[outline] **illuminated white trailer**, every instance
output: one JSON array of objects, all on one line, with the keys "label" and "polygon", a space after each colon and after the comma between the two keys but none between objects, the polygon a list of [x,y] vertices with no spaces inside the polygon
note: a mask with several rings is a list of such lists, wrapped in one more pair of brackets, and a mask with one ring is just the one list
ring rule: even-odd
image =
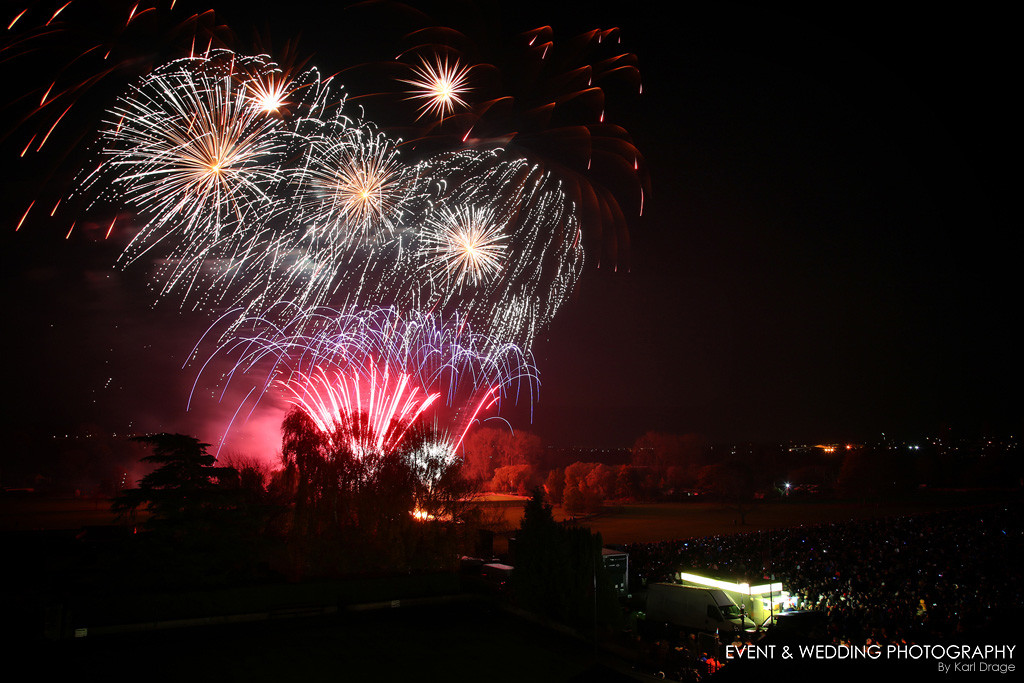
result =
[{"label": "illuminated white trailer", "polygon": [[685,585],[722,590],[738,605],[743,608],[743,613],[758,625],[764,624],[780,612],[792,608],[792,600],[788,592],[784,590],[782,582],[770,582],[758,584],[743,582],[734,582],[712,578],[689,572],[679,572],[677,575],[680,582]]},{"label": "illuminated white trailer", "polygon": [[724,591],[717,589],[666,583],[655,583],[648,586],[646,617],[649,621],[666,622],[682,628],[715,633],[720,632],[746,631],[755,627],[754,623],[742,615],[739,607]]}]

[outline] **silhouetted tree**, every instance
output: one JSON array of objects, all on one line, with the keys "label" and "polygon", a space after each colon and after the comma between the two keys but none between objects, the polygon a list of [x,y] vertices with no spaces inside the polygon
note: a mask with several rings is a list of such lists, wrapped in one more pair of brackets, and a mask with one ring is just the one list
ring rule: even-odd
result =
[{"label": "silhouetted tree", "polygon": [[458,526],[468,518],[468,502],[474,486],[461,475],[461,463],[437,446],[437,434],[418,425],[403,425],[404,438],[396,448],[381,453],[369,448],[354,452],[350,431],[340,425],[330,432],[319,430],[304,412],[295,408],[284,419],[282,454],[286,470],[280,481],[291,487],[294,497],[294,520],[291,546],[295,551],[296,572],[304,565],[315,571],[333,572],[377,568],[441,567],[454,561]]},{"label": "silhouetted tree", "polygon": [[490,487],[492,491],[524,495],[535,487],[537,476],[533,466],[526,464],[512,465],[496,468]]},{"label": "silhouetted tree", "polygon": [[572,513],[585,512],[595,512],[601,509],[609,490],[614,484],[614,472],[608,467],[599,463],[591,463],[577,462],[568,466],[565,470],[565,487],[563,493],[563,505],[567,511]]},{"label": "silhouetted tree", "polygon": [[163,433],[134,438],[153,447],[153,454],[142,458],[143,462],[159,465],[156,469],[143,477],[137,488],[123,490],[113,501],[112,508],[120,517],[132,517],[143,507],[149,512],[148,527],[179,531],[207,524],[211,518],[211,513],[231,504],[233,498],[225,494],[228,489],[224,482],[237,482],[238,473],[231,468],[217,466],[215,458],[207,452],[208,445],[191,436]]},{"label": "silhouetted tree", "polygon": [[272,524],[283,515],[284,506],[269,496],[262,484],[244,480],[235,468],[219,466],[207,450],[208,445],[191,436],[164,433],[136,438],[152,447],[153,453],[141,460],[157,467],[141,479],[137,488],[123,490],[113,501],[112,508],[123,519],[132,519],[144,509],[149,515],[143,526],[148,533],[140,535],[135,545],[138,580],[163,585],[208,585],[265,575],[277,539]]},{"label": "silhouetted tree", "polygon": [[524,608],[577,627],[591,627],[596,621],[606,626],[617,625],[621,617],[612,585],[603,568],[601,536],[583,527],[566,528],[554,521],[550,505],[546,504],[541,489],[536,489],[526,507],[516,539],[515,566],[513,573],[514,598]]},{"label": "silhouetted tree", "polygon": [[618,470],[616,478],[614,497],[623,500],[640,500],[644,495],[643,485],[645,473],[643,468],[631,465],[623,465]]}]

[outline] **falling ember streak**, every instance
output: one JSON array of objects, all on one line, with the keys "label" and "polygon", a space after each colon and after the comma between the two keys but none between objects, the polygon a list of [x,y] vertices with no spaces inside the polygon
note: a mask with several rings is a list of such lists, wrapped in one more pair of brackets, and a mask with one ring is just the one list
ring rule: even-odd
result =
[{"label": "falling ember streak", "polygon": [[18,20],[26,13],[28,8],[26,8],[16,15],[9,24],[7,28],[9,31],[13,27]]},{"label": "falling ember streak", "polygon": [[495,385],[480,399],[460,435],[453,443],[452,450],[456,451],[459,449],[467,434],[469,429],[476,420],[482,411],[489,409],[499,400],[501,387],[500,385]]},{"label": "falling ember streak", "polygon": [[34,206],[35,200],[33,200],[25,211],[21,219],[16,226],[15,231],[18,231],[24,222],[32,208]]},{"label": "falling ember streak", "polygon": [[36,149],[37,152],[40,151],[43,146],[56,127],[71,108],[74,103],[70,104],[56,120],[47,132]]},{"label": "falling ember streak", "polygon": [[35,133],[30,140],[28,142],[25,147],[22,151],[20,155],[22,157],[26,156],[25,155],[28,151],[34,141],[36,137]]},{"label": "falling ember streak", "polygon": [[68,2],[58,9],[44,25],[44,26],[48,26],[64,9],[70,5],[73,0],[69,0]]},{"label": "falling ember streak", "polygon": [[141,16],[149,12],[155,12],[158,10],[154,7],[149,7],[139,12],[129,21],[136,20]]},{"label": "falling ember streak", "polygon": [[116,215],[113,220],[112,220],[104,237],[104,239],[108,239],[110,236],[114,227],[115,223],[117,219]]},{"label": "falling ember streak", "polygon": [[[225,434],[230,431],[231,427],[237,418],[240,411],[244,403],[244,401],[239,404],[228,424]],[[216,452],[214,457],[219,458],[220,452],[223,447],[225,439],[221,438]],[[248,399],[256,389],[254,386],[249,392],[245,398]]]},{"label": "falling ember streak", "polygon": [[77,221],[73,221],[66,235],[65,239],[69,239]]}]

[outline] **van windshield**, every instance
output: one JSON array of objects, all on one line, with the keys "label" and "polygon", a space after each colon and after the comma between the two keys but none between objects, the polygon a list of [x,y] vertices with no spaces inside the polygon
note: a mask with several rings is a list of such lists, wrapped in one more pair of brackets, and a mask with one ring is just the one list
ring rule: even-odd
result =
[{"label": "van windshield", "polygon": [[741,613],[739,607],[734,604],[728,605],[721,605],[720,609],[723,615],[727,619],[737,619],[741,617]]}]

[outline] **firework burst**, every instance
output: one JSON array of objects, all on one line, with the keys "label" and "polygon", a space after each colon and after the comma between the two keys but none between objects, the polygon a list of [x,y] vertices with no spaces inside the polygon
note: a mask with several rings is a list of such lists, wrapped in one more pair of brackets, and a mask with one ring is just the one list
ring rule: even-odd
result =
[{"label": "firework burst", "polygon": [[560,181],[541,166],[513,157],[503,150],[467,151],[435,156],[419,165],[420,175],[429,180],[424,191],[427,199],[416,241],[411,242],[406,265],[396,288],[410,307],[439,311],[446,316],[459,315],[490,336],[524,346],[530,345],[537,333],[548,325],[575,286],[584,262],[574,205],[568,200]]},{"label": "firework burst", "polygon": [[249,316],[285,300],[305,308],[326,305],[359,310],[391,305],[407,311],[434,311],[446,319],[459,317],[493,339],[528,347],[572,291],[583,263],[576,204],[567,196],[563,182],[543,167],[498,148],[432,155],[413,164],[400,151],[402,145],[364,118],[350,115],[348,102],[312,69],[302,72],[282,69],[265,56],[247,57],[219,49],[204,56],[178,60],[154,71],[128,92],[109,113],[101,141],[102,163],[87,176],[82,189],[138,211],[144,222],[121,256],[124,265],[151,254],[160,258],[155,276],[161,297],[175,291],[195,307],[240,308]]},{"label": "firework burst", "polygon": [[325,238],[342,250],[364,240],[387,239],[393,235],[406,209],[413,180],[409,168],[400,160],[396,144],[367,123],[355,121],[340,116],[322,124],[316,132],[302,135],[306,144],[301,165],[293,174],[295,220],[304,223],[321,239]]},{"label": "firework burst", "polygon": [[492,209],[478,209],[474,207],[463,207],[459,209],[443,208],[428,221],[423,240],[432,254],[429,264],[453,281],[456,288],[465,280],[474,285],[481,284],[500,272],[507,257],[507,238],[503,224],[496,219]]},{"label": "firework burst", "polygon": [[347,372],[335,371],[331,373],[318,366],[311,377],[298,376],[296,381],[285,381],[281,385],[288,397],[287,402],[305,412],[324,435],[341,434],[347,439],[346,447],[353,453],[361,457],[371,453],[386,453],[395,451],[410,428],[425,410],[441,395],[437,392],[428,393],[411,383],[411,376],[405,373],[398,373],[392,377],[390,368],[371,365],[365,368],[349,368]]},{"label": "firework burst", "polygon": [[[401,131],[405,147],[421,154],[498,145],[542,164],[563,181],[563,189],[575,204],[581,225],[597,256],[598,267],[628,268],[629,216],[642,214],[651,187],[647,166],[630,133],[619,121],[618,103],[643,93],[637,55],[622,49],[622,37],[619,28],[598,28],[570,37],[558,37],[549,25],[510,36],[497,26],[465,21],[463,14],[454,14],[452,25],[442,25],[422,13],[409,11],[393,23],[397,35],[391,36],[401,67],[406,55],[416,55],[421,64],[416,81],[394,76],[399,84],[416,83],[414,96],[424,102],[414,120],[396,121],[393,128]],[[472,64],[473,86],[471,102],[467,91],[461,94],[463,106],[441,108],[452,81],[451,64]],[[397,12],[395,4],[371,1],[357,4],[358,11]],[[465,75],[460,85],[467,84],[470,70],[462,66]]]},{"label": "firework burst", "polygon": [[265,316],[245,318],[223,332],[204,368],[216,358],[231,358],[232,369],[221,378],[223,392],[235,377],[254,374],[264,379],[257,384],[260,396],[279,393],[286,403],[301,408],[324,434],[337,430],[361,453],[395,450],[412,425],[423,418],[444,426],[442,441],[448,453],[456,452],[473,421],[506,399],[533,401],[538,377],[530,355],[514,345],[497,343],[456,320],[446,326],[432,315],[377,309],[345,313],[325,308],[299,310],[292,306],[280,306]]},{"label": "firework burst", "polygon": [[432,115],[442,120],[458,108],[463,109],[469,106],[463,98],[468,92],[469,68],[464,66],[456,59],[452,64],[446,56],[443,63],[440,56],[436,56],[433,64],[423,57],[419,66],[413,67],[414,79],[401,81],[414,87],[409,99],[423,101],[420,110],[419,119]]},{"label": "firework burst", "polygon": [[100,196],[111,194],[146,217],[146,223],[127,248],[123,260],[129,264],[160,243],[169,246],[164,292],[183,282],[190,286],[217,256],[240,264],[261,255],[257,237],[280,206],[273,189],[284,180],[279,164],[286,148],[280,121],[265,114],[247,94],[248,79],[231,53],[218,53],[211,56],[176,61],[148,75],[111,109],[101,139],[103,162],[83,183],[87,191],[102,181]]}]

